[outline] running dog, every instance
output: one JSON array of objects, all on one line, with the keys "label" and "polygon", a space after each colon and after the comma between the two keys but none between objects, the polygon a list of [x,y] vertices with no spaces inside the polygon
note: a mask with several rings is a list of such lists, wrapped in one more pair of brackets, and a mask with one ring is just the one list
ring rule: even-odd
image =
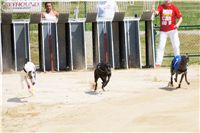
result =
[{"label": "running dog", "polygon": [[100,77],[102,81],[102,90],[105,91],[104,88],[108,83],[110,81],[111,73],[111,65],[109,64],[102,63],[98,63],[94,72],[95,86],[94,92],[95,91],[97,90],[97,82]]},{"label": "running dog", "polygon": [[173,88],[173,77],[174,73],[175,75],[174,81],[177,82],[177,80],[178,74],[182,74],[181,77],[179,84],[176,88],[180,88],[181,86],[182,81],[184,76],[185,76],[185,80],[188,85],[190,84],[187,79],[187,68],[189,60],[189,57],[187,53],[186,55],[180,56],[175,56],[171,63],[171,69],[170,67],[171,75],[171,81],[170,81],[168,86],[172,86]]},{"label": "running dog", "polygon": [[24,81],[27,86],[29,92],[34,88],[31,88],[35,85],[36,81],[36,66],[31,62],[27,62],[24,66],[23,71],[21,73],[21,84],[23,89],[25,88],[24,83]]}]

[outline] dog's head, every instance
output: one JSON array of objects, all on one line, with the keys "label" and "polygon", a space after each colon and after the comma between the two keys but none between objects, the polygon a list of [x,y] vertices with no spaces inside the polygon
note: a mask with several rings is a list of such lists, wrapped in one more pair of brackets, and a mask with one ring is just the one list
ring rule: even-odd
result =
[{"label": "dog's head", "polygon": [[187,63],[189,62],[189,56],[187,52],[183,57],[182,55],[183,60]]},{"label": "dog's head", "polygon": [[31,62],[27,62],[24,66],[24,70],[27,74],[28,80],[29,78],[33,86],[36,82],[36,66]]},{"label": "dog's head", "polygon": [[36,72],[34,71],[30,71],[26,74],[28,74],[28,78],[29,78],[33,86],[34,84],[35,86],[36,80]]},{"label": "dog's head", "polygon": [[109,74],[111,74],[111,65],[109,64],[104,63],[100,63],[97,65],[97,69],[104,73]]}]

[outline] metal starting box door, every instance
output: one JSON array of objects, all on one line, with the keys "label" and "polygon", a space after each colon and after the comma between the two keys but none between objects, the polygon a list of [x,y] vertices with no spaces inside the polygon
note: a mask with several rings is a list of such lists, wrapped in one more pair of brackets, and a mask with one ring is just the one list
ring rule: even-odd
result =
[{"label": "metal starting box door", "polygon": [[2,14],[2,27],[1,31],[2,35],[2,47],[3,67],[3,71],[9,71],[12,69],[16,70],[14,71],[19,71],[23,70],[24,64],[28,61],[30,60],[30,52],[29,25],[29,20],[12,20],[12,14],[4,13],[6,14]]},{"label": "metal starting box door", "polygon": [[70,14],[64,13],[60,13],[58,18],[57,29],[58,37],[58,41],[59,57],[59,70],[68,70],[70,69],[68,63],[69,59],[69,55],[67,51],[68,49],[67,45],[68,46],[67,42],[68,38],[67,33],[66,31],[68,30],[67,26],[69,15]]},{"label": "metal starting box door", "polygon": [[87,69],[86,49],[85,42],[85,21],[83,20],[70,20],[67,25],[67,29],[66,32],[68,41],[67,50],[67,65],[69,66],[70,70],[76,70]]},{"label": "metal starting box door", "polygon": [[57,23],[53,21],[42,20],[40,24],[39,25],[39,47],[40,65],[40,69],[45,72],[46,71],[59,71],[59,59],[58,42],[57,27]]},{"label": "metal starting box door", "polygon": [[91,23],[92,23],[92,37],[93,55],[93,66],[95,66],[100,62],[108,63],[114,66],[114,56],[113,51],[112,34],[112,20],[108,20],[100,19],[97,18],[97,13],[95,12],[90,12],[92,13],[88,13],[86,18],[86,22]]},{"label": "metal starting box door", "polygon": [[4,72],[3,71],[3,60],[2,55],[3,57],[2,52],[2,46],[1,33],[2,32],[1,29],[1,19],[0,22],[0,73]]},{"label": "metal starting box door", "polygon": [[125,19],[124,22],[125,32],[125,40],[126,58],[127,68],[142,68],[141,49],[139,29],[139,19],[137,18],[131,18],[129,19]]},{"label": "metal starting box door", "polygon": [[113,48],[114,49],[113,52],[114,56],[113,57],[114,62],[113,63],[113,68],[117,69],[122,68],[126,68],[127,66],[126,56],[125,43],[125,37],[124,20],[123,22],[125,14],[124,12],[116,12],[113,19],[112,24],[112,32]]},{"label": "metal starting box door", "polygon": [[112,65],[113,68],[114,64],[114,52],[112,40],[112,21],[108,21],[98,20],[97,22],[93,23],[93,30],[92,28],[93,34],[93,61],[95,66],[100,62],[108,63]]},{"label": "metal starting box door", "polygon": [[13,40],[12,36],[13,38],[12,22],[12,14],[8,13],[2,13],[1,17],[2,17],[1,31],[2,41],[2,59],[3,69],[4,73],[6,71],[12,71],[10,70],[14,69],[14,51],[13,44]]},{"label": "metal starting box door", "polygon": [[122,19],[124,17],[120,17],[122,18],[120,19],[114,20],[112,24],[113,36],[114,55],[114,64],[115,64],[114,68],[123,68],[141,68],[141,50],[140,46],[139,27],[139,19],[137,18],[126,18]]},{"label": "metal starting box door", "polygon": [[13,33],[14,49],[14,61],[15,71],[19,71],[23,70],[23,68],[27,61],[30,61],[30,43],[29,26],[29,20],[15,20],[17,21],[13,21]]},{"label": "metal starting box door", "polygon": [[145,23],[145,42],[146,50],[145,48],[146,56],[146,65],[144,67],[146,68],[155,67],[155,58],[154,43],[153,25],[153,23],[154,15],[152,11],[145,11],[144,13],[143,11],[142,17],[141,15],[140,21],[144,21]]}]

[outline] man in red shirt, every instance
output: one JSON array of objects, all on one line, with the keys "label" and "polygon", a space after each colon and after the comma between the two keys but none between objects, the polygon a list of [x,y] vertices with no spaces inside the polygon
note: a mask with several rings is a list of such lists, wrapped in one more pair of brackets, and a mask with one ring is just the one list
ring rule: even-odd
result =
[{"label": "man in red shirt", "polygon": [[[175,5],[171,3],[171,0],[164,0],[164,3],[158,6],[157,12],[154,8],[153,10],[156,15],[160,15],[160,38],[158,47],[157,51],[156,66],[156,67],[160,67],[162,63],[163,59],[164,51],[166,43],[167,37],[169,36],[171,41],[174,52],[174,56],[180,55],[180,47],[179,49],[180,43],[178,35],[178,30],[177,30],[180,25],[182,21],[182,16],[179,10]],[[178,21],[176,24],[176,19],[178,19]]]}]

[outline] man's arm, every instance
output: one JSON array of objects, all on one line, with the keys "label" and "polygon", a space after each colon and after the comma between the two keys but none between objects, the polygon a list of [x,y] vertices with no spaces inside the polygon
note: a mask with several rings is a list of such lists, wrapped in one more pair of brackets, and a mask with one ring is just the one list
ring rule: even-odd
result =
[{"label": "man's arm", "polygon": [[119,12],[119,9],[117,3],[115,3],[115,12]]},{"label": "man's arm", "polygon": [[41,18],[45,18],[45,12],[42,12],[41,14]]},{"label": "man's arm", "polygon": [[58,17],[59,16],[59,12],[55,11],[54,12],[55,16]]},{"label": "man's arm", "polygon": [[180,17],[176,25],[175,24],[175,28],[179,28],[180,24],[181,24],[183,19],[181,18],[183,17]]},{"label": "man's arm", "polygon": [[155,15],[159,15],[159,11],[158,11],[153,8],[152,10]]}]

